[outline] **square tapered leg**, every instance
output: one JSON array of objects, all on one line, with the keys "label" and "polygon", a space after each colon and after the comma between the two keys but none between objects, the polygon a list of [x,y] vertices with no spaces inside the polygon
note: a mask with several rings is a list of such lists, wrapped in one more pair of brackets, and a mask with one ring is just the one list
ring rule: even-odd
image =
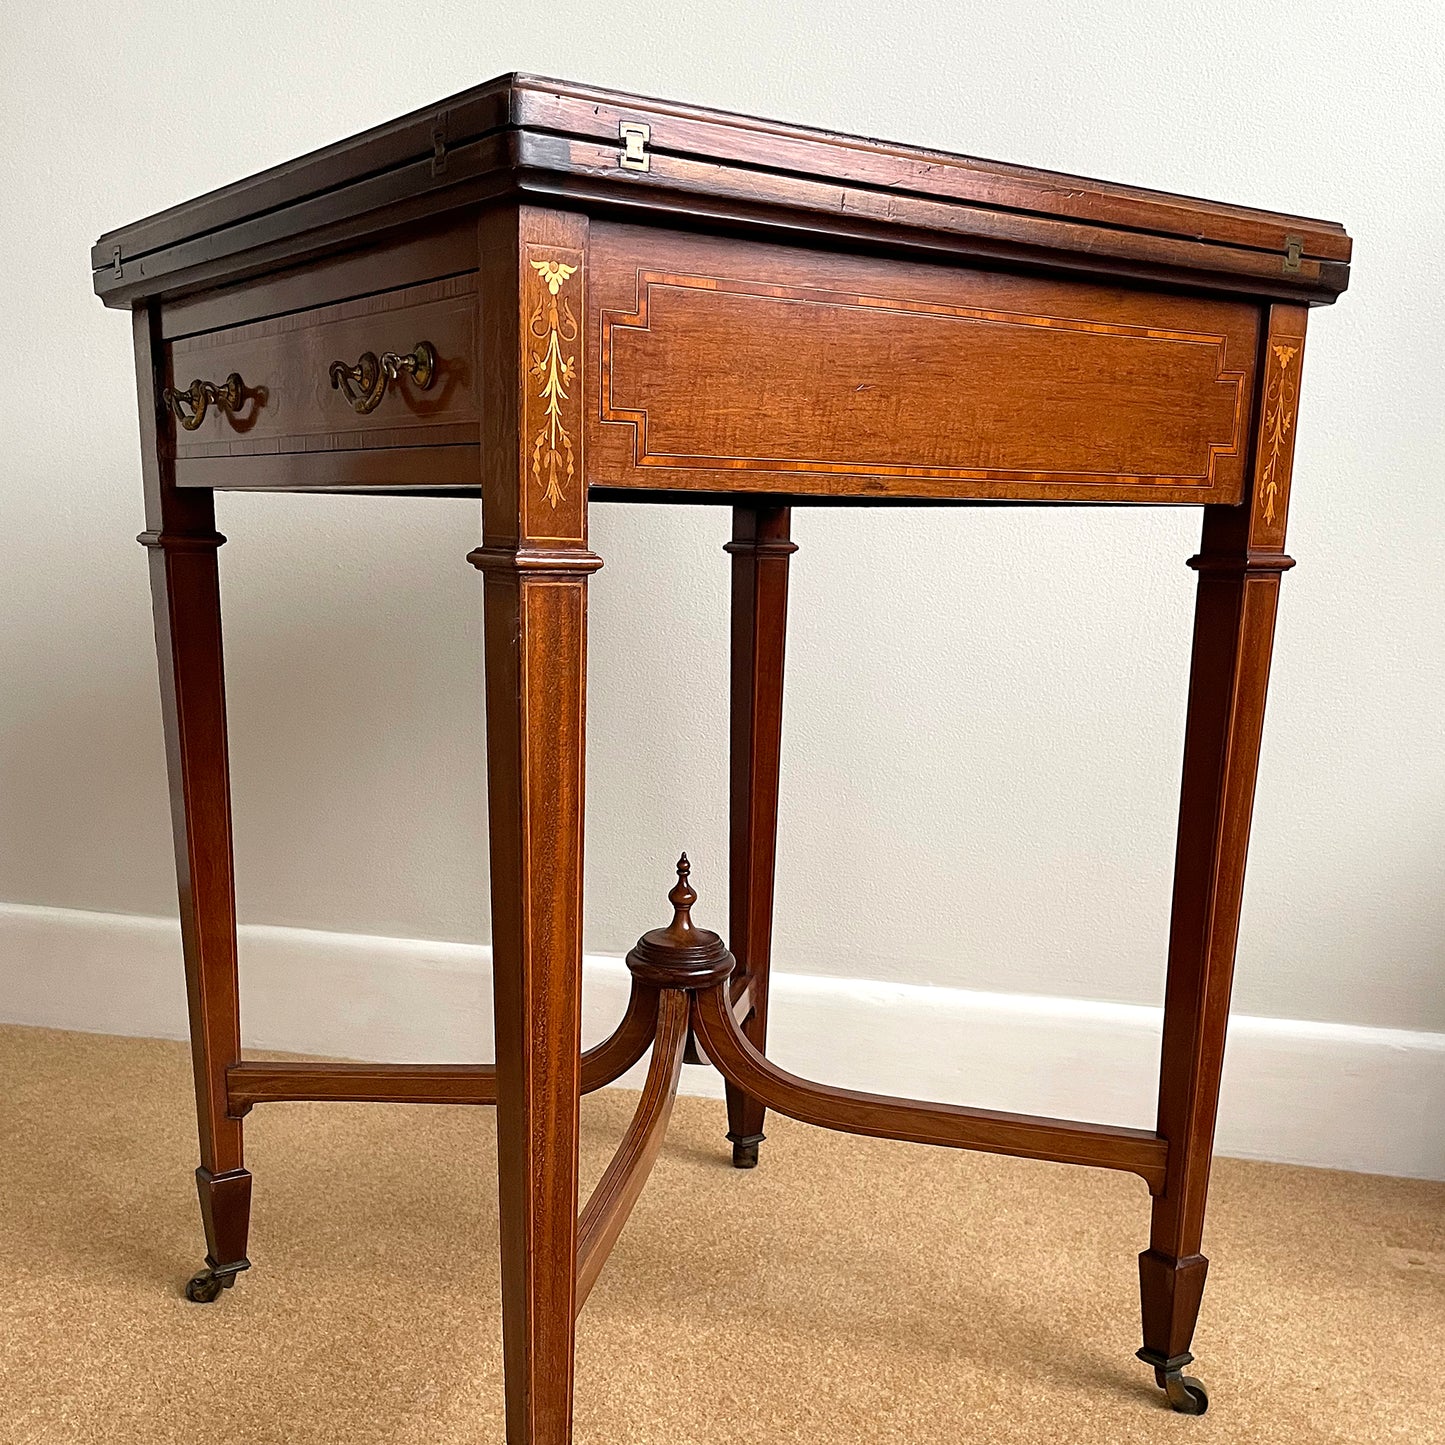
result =
[{"label": "square tapered leg", "polygon": [[577,1234],[587,581],[600,562],[587,548],[579,375],[585,353],[582,336],[586,222],[558,213],[502,206],[481,220],[481,372],[483,380],[483,543],[470,557],[485,576],[485,642],[505,1388],[508,1445],[567,1445],[571,1438]]},{"label": "square tapered leg", "polygon": [[1208,1266],[1201,1246],[1250,825],[1281,576],[1294,563],[1283,551],[1305,314],[1300,306],[1271,307],[1263,364],[1265,383],[1251,489],[1241,506],[1206,508],[1200,554],[1190,563],[1199,572],[1162,1046],[1158,1130],[1168,1143],[1166,1187],[1154,1201],[1150,1248],[1139,1258],[1144,1344],[1139,1357],[1154,1368],[1175,1409],[1198,1414],[1208,1405],[1201,1386],[1184,1376]]},{"label": "square tapered leg", "polygon": [[156,310],[137,309],[134,323],[147,529],[139,539],[148,548],[179,891],[181,928],[199,1132],[198,1188],[207,1247],[207,1267],[187,1285],[187,1297],[205,1303],[249,1265],[247,1254],[251,1175],[243,1168],[242,1125],[229,1111],[225,1071],[240,1059],[239,993],[226,715],[217,553],[225,539],[216,532],[211,491],[176,488],[169,435],[161,426],[162,351]]},{"label": "square tapered leg", "polygon": [[[726,548],[732,558],[732,640],[730,738],[730,942],[739,967],[732,987],[750,991],[750,1008],[743,1025],[747,1038],[762,1052],[766,1042],[779,791],[783,689],[789,562],[797,548],[790,538],[790,507],[748,504],[733,508],[733,536]],[[755,1167],[763,1137],[765,1107],[729,1081],[726,1092],[729,1132],[735,1166]]]}]

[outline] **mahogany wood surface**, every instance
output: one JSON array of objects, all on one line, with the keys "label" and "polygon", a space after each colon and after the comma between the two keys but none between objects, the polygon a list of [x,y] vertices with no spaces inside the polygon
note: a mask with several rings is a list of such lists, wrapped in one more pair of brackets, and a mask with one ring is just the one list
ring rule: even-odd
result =
[{"label": "mahogany wood surface", "polygon": [[231,1066],[226,1075],[230,1111],[239,1118],[256,1105],[269,1102],[328,1101],[494,1105],[497,1101],[496,1070],[491,1064],[429,1064],[244,1060]]},{"label": "mahogany wood surface", "polygon": [[512,76],[519,127],[610,141],[638,109],[652,126],[652,149],[671,155],[734,161],[751,167],[959,201],[1010,212],[1045,215],[1269,251],[1283,250],[1287,234],[1308,234],[1308,254],[1345,261],[1350,255],[1349,239],[1337,225],[1147,189],[779,122],[536,77]]},{"label": "mahogany wood surface", "polygon": [[[466,274],[178,340],[169,346],[169,384],[181,390],[195,377],[219,380],[234,372],[244,380],[243,406],[233,414],[211,407],[195,430],[179,432],[177,458],[342,450],[368,446],[475,444],[479,417],[475,362],[477,311],[474,274]],[[354,367],[363,354],[408,353],[423,340],[436,352],[436,368],[424,390],[405,373],[390,384],[373,411],[359,414],[342,390],[332,384],[330,367],[337,360]]]},{"label": "mahogany wood surface", "polygon": [[[716,494],[742,490],[799,502],[811,497],[904,500],[998,499],[1234,503],[1241,497],[1252,426],[1260,311],[1254,304],[866,257],[829,256],[726,238],[599,224],[590,228],[589,328],[599,365],[578,374],[569,400],[581,401],[591,456],[588,487]],[[474,278],[458,275],[180,338],[171,344],[171,385],[240,374],[246,402],[234,415],[213,407],[196,431],[175,430],[178,485],[216,488],[468,492],[478,488],[476,378],[471,362]],[[425,392],[403,377],[369,416],[357,416],[328,380],[330,360],[410,347],[430,339],[440,355],[439,376]],[[396,282],[424,258],[407,254],[384,271]],[[270,305],[265,285],[245,286],[249,309]]]},{"label": "mahogany wood surface", "polygon": [[[1139,1257],[1145,1359],[1176,1411],[1202,1412],[1204,1389],[1182,1376],[1203,1294],[1205,1206],[1249,830],[1290,495],[1307,306],[1332,302],[1347,283],[1352,243],[1337,225],[532,78],[510,75],[100,238],[91,280],[106,304],[133,307],[145,499],[199,1126],[198,1184],[209,1259],[186,1293],[210,1301],[245,1268],[251,1177],[243,1162],[241,1117],[256,1103],[299,1098],[496,1104],[508,1445],[566,1445],[571,1438],[574,1320],[657,1157],[690,1036],[725,1077],[735,1164],[755,1163],[767,1107],[832,1129],[1133,1171],[1154,1194],[1149,1248]],[[801,505],[1078,504],[1199,504],[1203,523],[1155,1131],[1058,1120],[844,1090],[791,1075],[765,1057],[777,834],[791,509]],[[483,538],[468,559],[483,572],[496,1063],[490,1066],[242,1061],[214,491],[235,489],[480,496]],[[623,1022],[601,1046],[580,1050],[587,593],[589,500],[714,502],[733,506],[730,719],[730,942],[693,926],[684,858],[669,928],[651,930],[628,957],[635,983]],[[639,1112],[578,1222],[579,1094],[616,1079],[655,1047]],[[330,385],[330,361],[410,348],[431,342],[442,364],[430,390],[401,375],[373,412],[357,413]],[[164,387],[224,381],[239,371],[246,404],[185,430],[161,403]]]},{"label": "mahogany wood surface", "polygon": [[[734,508],[732,537],[726,548],[732,563],[731,593],[729,929],[737,970],[731,985],[735,1015],[753,1046],[763,1052],[766,1038],[781,758],[783,689],[789,564],[796,547],[790,532],[789,507],[744,505]],[[728,1122],[735,1162],[746,1167],[756,1161],[764,1127],[765,1107],[729,1080],[726,1086]]]},{"label": "mahogany wood surface", "polygon": [[1251,305],[864,257],[835,257],[730,239],[598,224],[592,232],[591,318],[600,357],[597,409],[589,412],[593,478],[602,485],[899,496],[1032,497],[1069,500],[1236,502],[1242,493],[1260,318]]},{"label": "mahogany wood surface", "polygon": [[[594,212],[781,234],[1036,263],[1249,291],[1260,297],[1332,299],[1347,285],[1350,239],[1334,223],[1200,200],[713,111],[529,76],[509,75],[101,237],[92,252],[95,288],[110,305],[197,290],[217,279],[330,252],[397,222],[416,223],[507,196]],[[643,172],[619,165],[619,125],[625,120],[650,126],[649,167]]]},{"label": "mahogany wood surface", "polygon": [[181,931],[199,1128],[200,1163],[196,1176],[206,1237],[208,1266],[228,1279],[247,1265],[251,1177],[244,1167],[241,1125],[228,1114],[225,1071],[240,1058],[239,994],[227,735],[217,552],[225,540],[215,529],[213,498],[208,491],[182,492],[175,487],[172,446],[158,425],[163,361],[156,308],[141,306],[132,315],[139,406],[146,529],[139,538],[148,550],[179,893]]},{"label": "mahogany wood surface", "polygon": [[[244,1060],[229,1067],[226,1077],[229,1112],[239,1118],[257,1103],[308,1100],[341,1100],[359,1102],[475,1104],[492,1105],[497,1102],[496,1069],[490,1064],[460,1064],[357,1063]],[[634,982],[623,1020],[609,1038],[583,1053],[580,1060],[580,1092],[592,1092],[615,1082],[645,1055],[655,1036],[658,1006],[655,988]]]},{"label": "mahogany wood surface", "polygon": [[355,494],[480,496],[480,453],[477,443],[401,446],[267,454],[239,457],[190,457],[176,461],[176,485],[183,489],[351,493]]},{"label": "mahogany wood surface", "polygon": [[571,1437],[576,1266],[587,578],[601,563],[588,549],[577,386],[572,379],[583,355],[586,220],[564,214],[501,206],[480,219],[483,545],[470,555],[485,576],[485,641],[504,1347],[508,1441],[537,1445],[566,1445]]},{"label": "mahogany wood surface", "polygon": [[1162,1043],[1158,1130],[1171,1144],[1165,1189],[1154,1205],[1150,1249],[1140,1258],[1145,1357],[1157,1365],[1188,1353],[1207,1267],[1200,1250],[1254,793],[1281,575],[1294,563],[1283,553],[1306,318],[1304,307],[1276,305],[1269,313],[1264,394],[1254,458],[1254,488],[1245,506],[1206,510],[1200,554],[1191,563],[1199,572]]},{"label": "mahogany wood surface", "polygon": [[897,1098],[814,1083],[782,1070],[754,1048],[735,1019],[722,986],[696,994],[692,1021],[706,1056],[726,1078],[753,1099],[801,1121],[849,1133],[1111,1168],[1137,1173],[1155,1193],[1163,1186],[1168,1145],[1164,1137],[1149,1131]]},{"label": "mahogany wood surface", "polygon": [[649,1173],[663,1144],[679,1082],[688,1028],[690,1001],[687,992],[666,988],[660,992],[656,1036],[650,1068],[635,1115],[610,1164],[590,1196],[578,1222],[576,1309],[582,1309],[646,1182]]},{"label": "mahogany wood surface", "polygon": [[478,259],[475,216],[466,216],[369,238],[365,247],[222,285],[162,304],[160,332],[167,342],[290,314],[477,271]]}]

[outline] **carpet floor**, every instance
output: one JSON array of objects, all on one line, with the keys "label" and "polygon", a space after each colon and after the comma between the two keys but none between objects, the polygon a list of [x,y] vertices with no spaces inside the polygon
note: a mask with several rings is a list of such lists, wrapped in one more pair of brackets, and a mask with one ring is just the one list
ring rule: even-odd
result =
[{"label": "carpet floor", "polygon": [[[1212,1404],[1204,1418],[1174,1416],[1138,1361],[1135,1256],[1147,1237],[1148,1197],[1132,1176],[837,1136],[772,1118],[760,1169],[730,1168],[719,1102],[682,1098],[654,1176],[578,1324],[577,1445],[851,1445],[855,1442],[1125,1445],[1140,1443],[1445,1441],[1445,1403],[1433,1372],[1445,1342],[1445,1185],[1223,1160],[1216,1167],[1208,1239],[1212,1269],[1194,1349]],[[250,1271],[213,1306],[187,1304],[179,1288],[204,1254],[195,1197],[188,1052],[177,1044],[7,1027],[0,1030],[0,1440],[9,1444],[232,1442],[254,1445],[500,1445],[502,1434],[493,1118],[487,1109],[329,1104],[266,1105],[247,1121],[248,1164],[255,1177]],[[601,1173],[636,1097],[608,1090],[583,1105],[584,1188]]]}]

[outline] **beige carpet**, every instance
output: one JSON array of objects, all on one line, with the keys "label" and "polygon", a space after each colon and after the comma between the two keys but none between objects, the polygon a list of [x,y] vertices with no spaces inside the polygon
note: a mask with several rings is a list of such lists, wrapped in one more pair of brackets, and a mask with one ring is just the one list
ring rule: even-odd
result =
[{"label": "beige carpet", "polygon": [[[762,1167],[748,1174],[728,1167],[720,1103],[683,1098],[654,1177],[579,1323],[577,1445],[663,1445],[1026,1442],[1425,1442],[1445,1439],[1445,1396],[1437,1371],[1445,1334],[1445,1186],[1223,1160],[1217,1168],[1208,1249],[1214,1265],[1195,1348],[1213,1405],[1202,1420],[1171,1415],[1138,1362],[1135,1256],[1148,1232],[1143,1184],[1123,1175],[847,1138],[772,1119]],[[214,1306],[186,1304],[178,1288],[201,1258],[186,1050],[168,1043],[7,1028],[0,1032],[0,1435],[7,1445],[59,1442],[239,1442],[243,1445],[501,1445],[493,1122],[487,1109],[343,1105],[262,1105],[248,1123],[248,1163],[256,1178],[250,1272]],[[599,1174],[630,1112],[631,1095],[609,1091],[585,1104],[583,1144],[588,1182]]]}]

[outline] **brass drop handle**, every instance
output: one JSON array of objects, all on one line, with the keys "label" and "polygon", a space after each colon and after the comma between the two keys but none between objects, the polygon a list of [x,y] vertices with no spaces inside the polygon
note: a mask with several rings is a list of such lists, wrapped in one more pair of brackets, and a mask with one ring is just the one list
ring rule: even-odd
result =
[{"label": "brass drop handle", "polygon": [[[342,390],[357,413],[368,414],[378,406],[391,383],[403,373],[409,374],[417,388],[427,390],[436,376],[436,352],[429,342],[419,341],[410,354],[384,353],[379,357],[369,350],[361,356],[356,366],[349,366],[341,360],[333,361],[330,366],[331,387]],[[359,393],[352,384],[360,387]]]},{"label": "brass drop handle", "polygon": [[219,410],[229,413],[237,412],[243,403],[245,388],[241,376],[233,371],[222,385],[196,378],[185,391],[167,387],[162,391],[162,402],[176,417],[182,427],[190,432],[196,430],[203,421],[209,405],[215,405]]}]

